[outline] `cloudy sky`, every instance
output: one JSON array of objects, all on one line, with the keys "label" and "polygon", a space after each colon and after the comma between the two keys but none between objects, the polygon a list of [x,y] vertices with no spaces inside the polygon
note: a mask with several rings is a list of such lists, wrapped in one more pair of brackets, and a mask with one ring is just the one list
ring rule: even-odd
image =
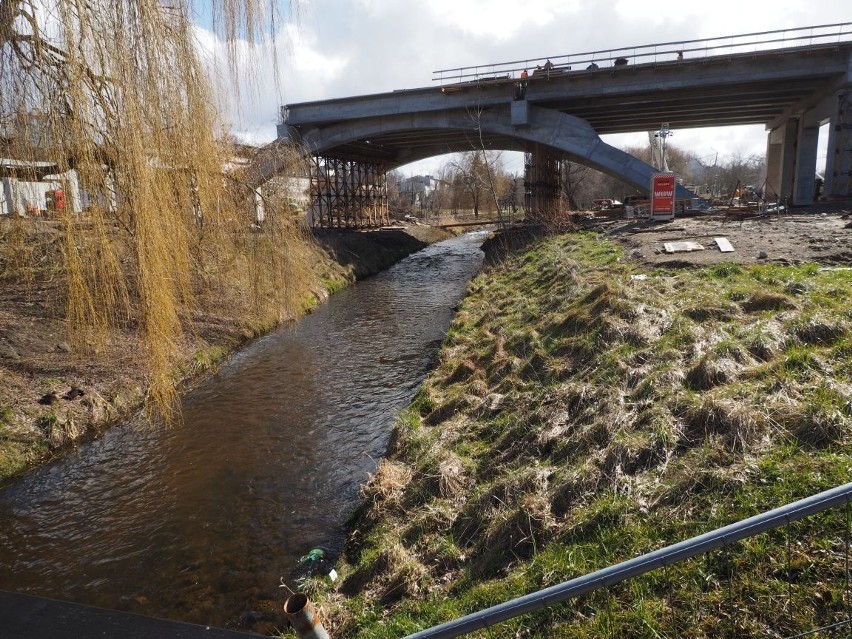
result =
[{"label": "cloudy sky", "polygon": [[[545,58],[597,50],[852,21],[850,0],[783,0],[763,1],[727,0],[663,2],[643,0],[300,0],[297,10],[276,38],[277,61],[270,45],[243,73],[258,78],[255,88],[232,113],[233,128],[246,142],[261,143],[274,139],[280,104],[365,94],[432,85],[433,70],[517,60]],[[760,126],[674,131],[670,143],[712,162],[717,151],[721,159],[735,153],[747,155],[765,153],[765,133]],[[630,136],[612,136],[606,140],[619,146],[647,144],[647,133]],[[211,36],[199,25],[199,39],[208,51],[218,51]],[[442,162],[437,160],[403,168],[404,172],[426,171]]]}]

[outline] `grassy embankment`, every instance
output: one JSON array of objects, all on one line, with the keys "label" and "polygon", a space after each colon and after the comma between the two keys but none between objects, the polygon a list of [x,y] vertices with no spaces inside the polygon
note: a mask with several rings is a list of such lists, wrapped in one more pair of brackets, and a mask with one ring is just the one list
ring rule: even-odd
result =
[{"label": "grassy embankment", "polygon": [[[621,247],[588,234],[545,236],[486,268],[472,283],[447,336],[439,364],[396,427],[389,454],[363,491],[364,503],[352,518],[350,543],[334,591],[313,583],[334,637],[397,637],[624,560],[848,481],[852,476],[852,309],[849,298],[852,270],[820,270],[816,265],[743,267],[731,263],[693,269],[646,272],[622,260]],[[843,511],[821,516],[547,610],[495,626],[482,637],[750,637],[785,636],[848,617],[844,575],[846,516]]]}]

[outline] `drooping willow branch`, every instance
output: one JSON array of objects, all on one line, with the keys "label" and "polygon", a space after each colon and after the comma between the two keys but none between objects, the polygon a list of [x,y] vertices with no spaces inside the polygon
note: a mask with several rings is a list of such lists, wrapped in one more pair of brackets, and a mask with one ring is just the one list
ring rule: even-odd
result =
[{"label": "drooping willow branch", "polygon": [[[291,238],[280,232],[276,239],[246,252],[245,233],[253,218],[243,196],[227,188],[222,171],[231,150],[219,132],[226,128],[214,101],[207,65],[200,57],[190,14],[206,10],[218,34],[228,42],[232,61],[242,40],[252,45],[269,36],[282,6],[271,0],[0,0],[0,117],[8,150],[20,159],[50,158],[61,173],[74,168],[85,193],[85,228],[65,210],[68,324],[81,348],[97,343],[107,328],[117,325],[137,325],[145,348],[152,403],[168,416],[176,407],[174,373],[186,327],[184,319],[197,291],[200,270],[204,281],[232,291],[234,307],[247,303],[236,291],[248,288],[270,309],[282,300],[280,277],[271,275],[270,268],[281,274],[281,259],[270,259],[269,251],[286,251]],[[287,266],[288,277],[306,278],[305,272]]]}]

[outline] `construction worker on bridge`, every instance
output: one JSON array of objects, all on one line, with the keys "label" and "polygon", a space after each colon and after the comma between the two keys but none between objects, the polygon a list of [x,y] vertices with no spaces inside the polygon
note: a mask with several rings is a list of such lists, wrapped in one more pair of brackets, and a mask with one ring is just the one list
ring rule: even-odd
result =
[{"label": "construction worker on bridge", "polygon": [[525,97],[525,93],[528,81],[528,74],[525,68],[521,73],[520,80],[515,83],[514,92],[514,100],[523,100]]}]

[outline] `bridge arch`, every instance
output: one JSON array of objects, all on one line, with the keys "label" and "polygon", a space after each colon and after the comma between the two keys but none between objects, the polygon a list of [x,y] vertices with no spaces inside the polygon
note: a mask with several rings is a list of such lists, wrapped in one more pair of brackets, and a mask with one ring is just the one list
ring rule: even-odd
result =
[{"label": "bridge arch", "polygon": [[[652,176],[656,171],[652,166],[603,141],[587,121],[556,110],[525,103],[527,114],[523,125],[512,124],[511,103],[502,105],[493,105],[477,111],[471,109],[377,116],[298,131],[284,127],[285,137],[303,144],[311,153],[325,154],[337,151],[345,155],[345,146],[358,142],[362,149],[375,149],[375,158],[392,168],[437,155],[482,148],[523,151],[529,143],[542,145],[563,154],[571,161],[585,165],[620,179],[642,190],[647,190]],[[412,144],[407,154],[394,153],[381,157],[382,137],[396,134],[441,131],[440,141]],[[282,167],[268,166],[266,180]],[[689,197],[689,192],[679,186],[679,197]]]}]

